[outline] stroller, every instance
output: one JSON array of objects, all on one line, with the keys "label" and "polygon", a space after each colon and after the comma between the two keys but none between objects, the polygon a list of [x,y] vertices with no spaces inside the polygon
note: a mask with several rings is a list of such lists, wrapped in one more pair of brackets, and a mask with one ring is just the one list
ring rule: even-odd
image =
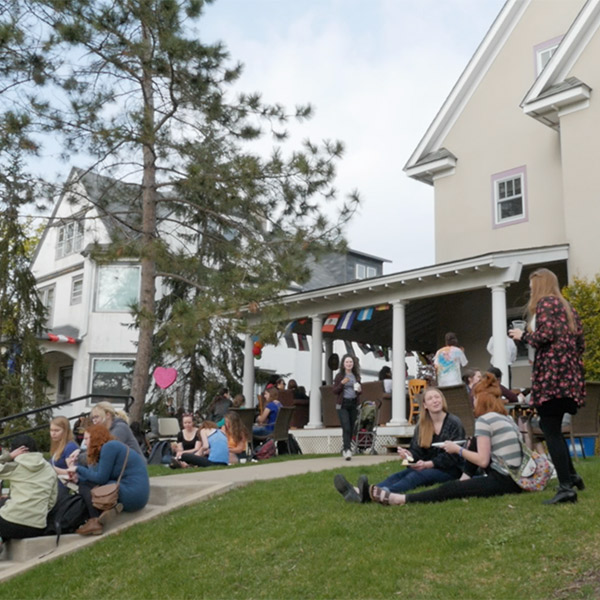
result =
[{"label": "stroller", "polygon": [[375,447],[379,409],[379,405],[373,401],[365,401],[360,404],[354,430],[352,445],[353,454],[364,453],[377,454]]}]

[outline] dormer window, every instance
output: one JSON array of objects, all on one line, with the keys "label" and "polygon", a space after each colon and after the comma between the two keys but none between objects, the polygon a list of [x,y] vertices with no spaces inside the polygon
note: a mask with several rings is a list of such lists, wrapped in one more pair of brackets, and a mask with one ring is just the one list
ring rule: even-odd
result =
[{"label": "dormer window", "polygon": [[554,53],[557,49],[563,37],[561,36],[534,46],[535,74],[536,78],[539,75],[551,58]]},{"label": "dormer window", "polygon": [[364,265],[366,264],[357,263],[355,266],[355,279],[362,279],[369,278],[377,276],[377,271],[375,267]]},{"label": "dormer window", "polygon": [[83,220],[79,219],[75,219],[65,223],[58,228],[56,253],[58,259],[81,251],[83,244],[84,229]]},{"label": "dormer window", "polygon": [[527,220],[526,183],[526,169],[524,166],[496,174],[492,176],[493,211],[494,217],[493,226],[498,227],[522,222]]}]

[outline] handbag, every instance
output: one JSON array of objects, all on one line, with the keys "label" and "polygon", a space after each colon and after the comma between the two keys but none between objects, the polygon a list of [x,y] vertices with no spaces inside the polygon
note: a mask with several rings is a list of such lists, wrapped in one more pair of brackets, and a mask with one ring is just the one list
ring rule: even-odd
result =
[{"label": "handbag", "polygon": [[517,467],[513,467],[509,465],[502,459],[498,457],[499,464],[504,468],[519,487],[527,491],[542,491],[547,485],[551,477],[553,471],[553,467],[546,456],[528,448],[521,439],[520,432],[518,432],[518,437],[522,455],[521,464]]},{"label": "handbag", "polygon": [[127,463],[130,450],[127,446],[127,453],[119,476],[116,482],[110,483],[104,485],[96,486],[91,489],[92,506],[101,511],[109,510],[115,507],[118,503],[119,487],[122,476]]}]

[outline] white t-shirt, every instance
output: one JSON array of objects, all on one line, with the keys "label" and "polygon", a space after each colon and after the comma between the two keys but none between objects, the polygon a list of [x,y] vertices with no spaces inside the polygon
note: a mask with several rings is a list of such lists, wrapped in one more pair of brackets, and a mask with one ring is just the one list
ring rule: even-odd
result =
[{"label": "white t-shirt", "polygon": [[468,362],[464,352],[459,347],[453,346],[446,346],[438,350],[434,358],[434,363],[437,375],[437,383],[439,387],[446,386],[457,385],[462,383],[461,374],[461,366],[466,366]]}]

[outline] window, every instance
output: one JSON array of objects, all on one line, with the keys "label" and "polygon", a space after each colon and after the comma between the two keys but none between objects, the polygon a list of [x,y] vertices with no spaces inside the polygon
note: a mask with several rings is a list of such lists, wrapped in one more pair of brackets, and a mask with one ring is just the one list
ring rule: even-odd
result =
[{"label": "window", "polygon": [[40,299],[47,312],[46,326],[51,328],[53,316],[53,311],[55,300],[55,285],[53,285],[42,288],[38,291]]},{"label": "window", "polygon": [[525,167],[520,167],[515,169],[501,173],[496,174],[492,176],[493,198],[494,226],[500,226],[518,223],[526,220],[526,171]]},{"label": "window", "polygon": [[361,264],[356,264],[355,269],[355,273],[356,279],[364,279],[366,276],[366,269],[365,265]]},{"label": "window", "polygon": [[563,37],[561,36],[536,45],[534,48],[535,72],[536,77],[539,75],[551,58],[554,53],[557,49]]},{"label": "window", "polygon": [[101,312],[128,312],[131,308],[131,306],[139,301],[140,275],[140,266],[126,265],[99,266],[97,280],[95,310]]},{"label": "window", "polygon": [[366,274],[367,278],[378,276],[377,275],[377,271],[375,267],[367,267],[367,272],[366,270],[367,276]]},{"label": "window", "polygon": [[82,249],[83,241],[84,228],[82,220],[73,220],[59,227],[57,241],[57,258],[61,258],[80,251]]},{"label": "window", "polygon": [[72,278],[71,285],[71,295],[70,304],[73,305],[79,304],[82,302],[83,284],[83,276],[77,276]]},{"label": "window", "polygon": [[[102,395],[115,395],[126,396],[130,395],[134,362],[133,358],[129,357],[122,357],[118,358],[92,358],[92,376],[90,389],[90,393]],[[100,401],[102,398],[96,398],[95,402]]]}]

